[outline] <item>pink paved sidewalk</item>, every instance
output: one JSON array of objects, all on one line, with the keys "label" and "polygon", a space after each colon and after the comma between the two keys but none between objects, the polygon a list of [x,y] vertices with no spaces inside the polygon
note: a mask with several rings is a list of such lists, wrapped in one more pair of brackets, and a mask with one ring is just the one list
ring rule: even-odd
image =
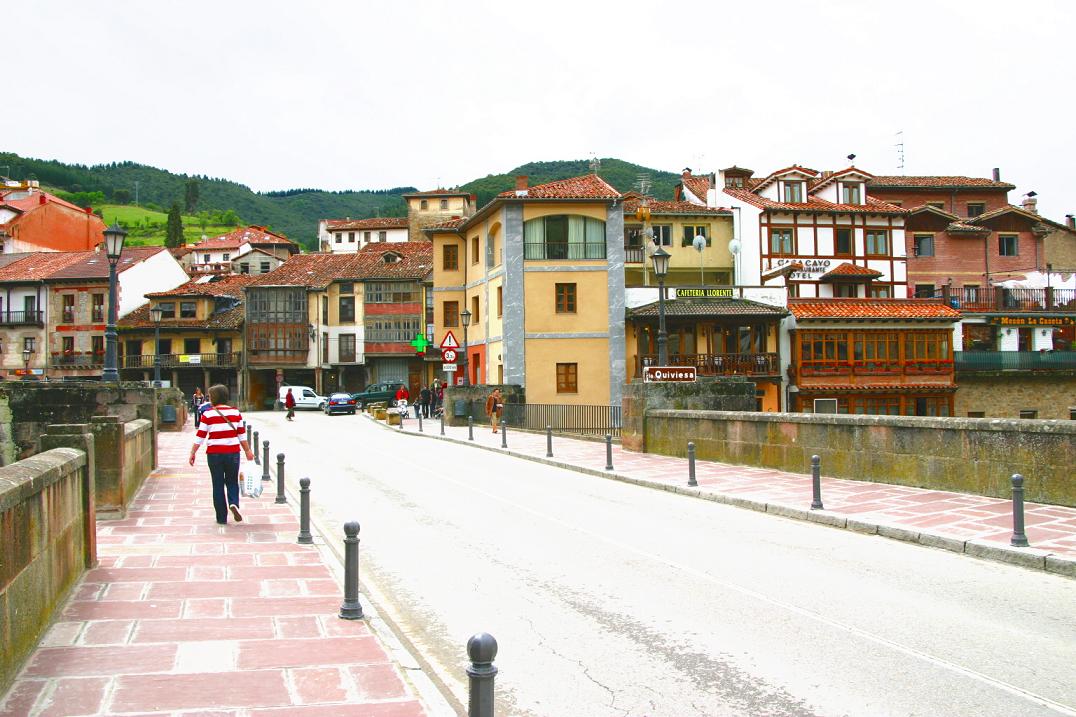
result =
[{"label": "pink paved sidewalk", "polygon": [[[1014,553],[1023,551],[1030,560],[1045,563],[1048,554],[1055,571],[1076,576],[1076,527],[1076,508],[1030,503],[1025,506],[1025,529],[1031,549],[1009,548],[1012,531],[1011,500],[869,482],[822,477],[822,496],[825,510],[806,517],[824,522],[827,516],[854,522],[845,527],[902,538],[986,557],[1024,563]],[[727,498],[729,502],[741,501],[771,506],[770,512],[809,511],[812,493],[810,475],[699,460],[696,464],[697,489],[687,489],[687,459],[627,451],[613,443],[613,472],[617,477]],[[605,473],[606,457],[605,443],[554,436],[554,462]],[[545,434],[508,430],[508,452],[545,460],[546,442]],[[488,448],[500,449],[501,434],[493,434],[487,423],[477,423],[474,428],[475,443]],[[467,442],[467,427],[445,427],[446,438]],[[439,437],[440,422],[426,419],[423,426],[426,435]],[[417,433],[419,422],[412,417],[404,421],[403,432]]]},{"label": "pink paved sidewalk", "polygon": [[315,547],[295,544],[298,522],[289,505],[276,505],[270,489],[257,500],[242,500],[244,522],[216,525],[203,452],[193,469],[185,463],[192,437],[190,432],[160,434],[161,468],[148,478],[127,519],[98,523],[99,567],[88,573],[0,706],[0,716],[183,714],[244,717],[259,715],[409,717],[427,714],[386,651],[364,621],[344,621],[336,617],[343,594]]}]

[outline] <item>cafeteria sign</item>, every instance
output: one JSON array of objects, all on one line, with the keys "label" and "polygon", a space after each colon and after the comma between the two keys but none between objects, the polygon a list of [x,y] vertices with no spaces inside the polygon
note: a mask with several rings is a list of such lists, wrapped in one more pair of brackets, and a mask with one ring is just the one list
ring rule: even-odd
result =
[{"label": "cafeteria sign", "polygon": [[694,298],[735,298],[735,289],[729,288],[677,288],[675,294],[675,298],[679,299]]},{"label": "cafeteria sign", "polygon": [[648,366],[644,367],[643,376],[644,382],[648,383],[653,382],[695,382],[697,379],[697,369],[693,366],[684,367],[680,366],[663,367],[657,366]]}]

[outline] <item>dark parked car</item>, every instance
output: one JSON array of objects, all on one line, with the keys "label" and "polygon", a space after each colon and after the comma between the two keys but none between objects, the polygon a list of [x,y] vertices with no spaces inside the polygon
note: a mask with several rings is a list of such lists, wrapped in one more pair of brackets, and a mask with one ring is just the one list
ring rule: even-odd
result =
[{"label": "dark parked car", "polygon": [[357,406],[356,401],[349,393],[332,393],[329,397],[324,406],[324,410],[327,415],[331,415],[335,413],[346,413],[355,415]]},{"label": "dark parked car", "polygon": [[351,396],[357,403],[360,408],[364,408],[367,404],[378,402],[385,402],[388,407],[394,404],[396,392],[402,383],[398,382],[391,382],[389,383],[381,383],[370,385],[363,392],[356,393]]}]

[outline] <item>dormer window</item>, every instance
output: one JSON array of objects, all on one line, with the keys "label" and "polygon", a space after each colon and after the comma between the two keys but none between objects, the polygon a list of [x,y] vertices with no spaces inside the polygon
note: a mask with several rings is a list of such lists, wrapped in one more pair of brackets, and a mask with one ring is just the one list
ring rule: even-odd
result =
[{"label": "dormer window", "polygon": [[744,177],[731,177],[725,176],[725,188],[744,188]]},{"label": "dormer window", "polygon": [[787,181],[783,183],[783,201],[787,203],[801,203],[804,201],[803,194],[803,182],[797,181]]},{"label": "dormer window", "polygon": [[400,262],[401,256],[395,253],[391,252],[386,252],[383,256],[384,263],[395,263]]},{"label": "dormer window", "polygon": [[841,204],[858,205],[862,203],[862,185],[859,183],[843,183],[841,189]]}]

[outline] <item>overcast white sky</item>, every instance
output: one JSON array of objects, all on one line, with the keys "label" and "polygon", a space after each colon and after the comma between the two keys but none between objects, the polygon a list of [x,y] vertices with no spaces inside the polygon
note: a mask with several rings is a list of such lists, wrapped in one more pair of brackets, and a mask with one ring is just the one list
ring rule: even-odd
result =
[{"label": "overcast white sky", "polygon": [[454,185],[530,161],[612,156],[665,170],[711,171],[735,163],[764,173],[795,162],[819,169],[839,169],[854,152],[857,166],[876,174],[897,174],[897,131],[903,130],[906,174],[989,174],[994,166],[1018,188],[1009,199],[1037,190],[1042,212],[1056,220],[1076,210],[1073,35],[1076,1],[794,1],[740,2],[504,2],[291,2],[261,1],[109,2],[11,0],[0,11],[6,68],[0,147],[18,154],[87,164],[131,160],[176,171],[233,179],[259,190],[305,187],[348,189]]}]

